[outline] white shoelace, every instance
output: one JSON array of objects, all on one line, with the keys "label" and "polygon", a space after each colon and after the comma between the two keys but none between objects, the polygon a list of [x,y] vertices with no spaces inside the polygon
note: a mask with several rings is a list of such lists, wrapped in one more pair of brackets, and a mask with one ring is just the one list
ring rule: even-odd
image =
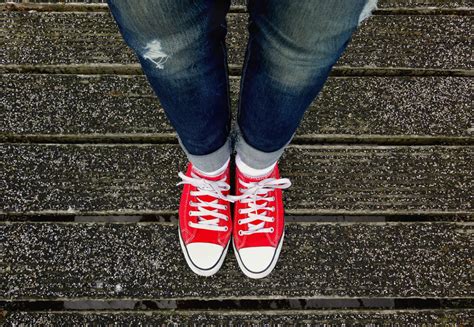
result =
[{"label": "white shoelace", "polygon": [[[189,205],[196,208],[196,210],[189,211],[189,215],[198,217],[198,223],[189,222],[189,226],[196,228],[218,231],[225,231],[229,228],[226,226],[219,226],[219,219],[229,220],[229,217],[217,211],[220,210],[226,210],[227,205],[218,204],[218,199],[222,199],[228,201],[228,198],[221,192],[230,190],[230,186],[226,181],[225,176],[223,179],[216,181],[210,181],[200,177],[193,173],[191,173],[192,177],[187,176],[181,172],[178,173],[179,177],[183,180],[176,185],[187,184],[195,186],[198,191],[191,191],[190,195],[199,197],[196,199],[200,202],[190,202]],[[216,199],[210,202],[199,199],[200,196],[210,196]],[[204,216],[210,216],[215,218],[213,219],[207,219],[202,217]],[[207,208],[215,209],[214,211]]]},{"label": "white shoelace", "polygon": [[[238,224],[247,224],[247,231],[240,231],[240,235],[248,235],[256,233],[272,233],[275,229],[272,227],[264,228],[265,222],[273,222],[275,218],[267,216],[267,212],[271,211],[275,211],[275,207],[269,207],[268,205],[270,201],[275,201],[275,197],[268,197],[268,192],[278,188],[279,189],[285,189],[291,186],[291,181],[287,178],[276,179],[274,178],[269,178],[256,182],[251,182],[247,183],[241,180],[238,182],[245,187],[240,189],[243,194],[236,196],[229,196],[230,201],[234,202],[239,200],[243,203],[248,203],[248,208],[239,210],[241,214],[248,214],[248,217],[239,220]],[[262,222],[259,223],[253,223],[258,220]],[[256,203],[262,201],[261,205]],[[257,213],[260,209],[261,213]]]}]

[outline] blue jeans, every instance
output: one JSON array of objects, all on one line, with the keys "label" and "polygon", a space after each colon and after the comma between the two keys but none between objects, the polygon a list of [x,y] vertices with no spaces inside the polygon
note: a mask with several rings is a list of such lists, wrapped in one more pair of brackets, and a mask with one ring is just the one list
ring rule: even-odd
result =
[{"label": "blue jeans", "polygon": [[[285,147],[291,140],[305,111],[321,90],[333,66],[347,46],[354,31],[376,6],[376,0],[248,0],[247,5],[249,13],[249,40],[247,44],[241,82],[236,127],[237,135],[235,149],[245,163],[256,169],[268,167],[279,159]],[[226,16],[230,6],[230,0],[163,0],[147,1],[108,0],[110,10],[126,43],[136,54],[148,80],[178,135],[178,139],[189,159],[196,167],[204,171],[213,171],[223,166],[232,152],[229,84],[225,38],[227,33]]]}]

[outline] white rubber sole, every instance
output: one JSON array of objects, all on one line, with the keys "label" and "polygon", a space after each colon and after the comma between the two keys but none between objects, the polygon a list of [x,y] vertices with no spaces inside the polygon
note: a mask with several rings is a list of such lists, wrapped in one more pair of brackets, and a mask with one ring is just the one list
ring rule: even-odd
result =
[{"label": "white rubber sole", "polygon": [[285,233],[284,230],[272,260],[268,267],[264,270],[260,272],[256,273],[251,271],[247,269],[241,260],[237,250],[235,246],[234,240],[232,240],[233,247],[235,255],[236,258],[240,268],[245,275],[250,278],[257,279],[263,278],[269,275],[273,270],[279,258],[280,253],[282,246]]},{"label": "white rubber sole", "polygon": [[180,231],[178,226],[178,234],[181,248],[184,255],[186,261],[190,269],[196,274],[202,276],[210,276],[215,274],[221,267],[223,263],[227,253],[230,241],[228,242],[221,255],[218,262],[212,267],[209,269],[204,270],[194,265],[194,264],[189,256],[185,245],[182,239]]}]

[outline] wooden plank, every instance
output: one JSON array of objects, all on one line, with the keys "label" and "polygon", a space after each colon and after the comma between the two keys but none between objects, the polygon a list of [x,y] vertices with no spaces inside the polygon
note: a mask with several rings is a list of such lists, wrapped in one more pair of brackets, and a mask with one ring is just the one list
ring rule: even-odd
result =
[{"label": "wooden plank", "polygon": [[138,311],[117,312],[111,311],[63,312],[59,311],[53,312],[8,312],[5,321],[5,326],[29,325],[49,325],[53,326],[62,325],[76,326],[81,325],[95,324],[102,325],[139,326],[183,324],[189,325],[202,324],[219,326],[224,325],[270,325],[277,324],[284,326],[302,324],[312,324],[364,326],[393,325],[405,326],[410,325],[447,325],[466,326],[472,323],[472,310],[382,310],[378,311],[366,310],[337,310],[273,311],[195,311],[163,310],[161,311]]},{"label": "wooden plank", "polygon": [[[414,7],[414,8],[427,7],[450,8],[459,8],[474,7],[474,0],[378,0],[378,8],[390,8],[405,7],[409,8]],[[106,3],[106,0],[14,0],[10,2],[21,3],[56,3],[60,2],[71,3]],[[234,6],[245,6],[247,0],[232,0],[231,3]]]},{"label": "wooden plank", "polygon": [[[282,175],[291,179],[295,185],[285,192],[288,212],[295,214],[344,214],[348,213],[369,214],[473,214],[473,170],[474,148],[467,146],[334,146],[327,145],[312,146],[291,146],[286,152],[281,163]],[[0,181],[1,214],[159,214],[176,212],[180,188],[175,186],[178,181],[177,172],[184,169],[185,159],[177,145],[123,144],[2,144],[0,148]]]},{"label": "wooden plank", "polygon": [[240,272],[233,255],[229,254],[220,272],[209,278],[203,278],[192,273],[187,267],[180,250],[176,233],[178,226],[153,223],[100,224],[96,223],[2,223],[0,227],[4,247],[2,262],[7,269],[1,269],[0,275],[5,282],[0,285],[0,299],[9,300],[54,299],[224,299],[331,298],[388,298],[417,297],[468,298],[474,296],[471,276],[472,224],[444,223],[304,224],[287,224],[285,240],[280,259],[273,273],[266,278],[258,280],[248,279]]},{"label": "wooden plank", "polygon": [[395,8],[399,7],[410,8],[422,8],[426,7],[431,8],[435,7],[438,8],[466,8],[474,6],[474,0],[378,0],[377,4],[378,8]]},{"label": "wooden plank", "polygon": [[[47,64],[51,65],[64,64],[104,64],[117,63],[128,64],[137,62],[135,57],[125,45],[109,13],[105,12],[86,13],[62,12],[2,12],[1,26],[3,30],[3,37],[8,47],[2,47],[0,54],[1,64],[8,65]],[[361,27],[355,34],[348,50],[338,62],[338,66],[367,67],[401,67],[417,69],[429,68],[436,69],[472,69],[471,53],[472,41],[469,37],[473,18],[469,16],[441,15],[429,16],[417,15],[413,16],[403,15],[383,15],[373,17],[365,21]],[[247,14],[228,14],[229,34],[227,40],[229,47],[229,64],[238,66],[242,63],[247,36],[246,31]]]},{"label": "wooden plank", "polygon": [[[298,131],[297,140],[346,139],[351,138],[355,139],[397,142],[421,142],[465,138],[472,140],[474,122],[472,117],[471,100],[472,79],[467,77],[332,77],[328,81],[318,99],[314,101],[305,116]],[[174,139],[174,130],[169,124],[162,108],[144,76],[28,74],[0,74],[0,87],[3,91],[4,110],[0,111],[0,138],[27,136],[34,138],[56,136],[60,139],[112,138],[135,139]],[[231,78],[231,100],[233,111],[237,110],[237,106],[240,79]]]}]

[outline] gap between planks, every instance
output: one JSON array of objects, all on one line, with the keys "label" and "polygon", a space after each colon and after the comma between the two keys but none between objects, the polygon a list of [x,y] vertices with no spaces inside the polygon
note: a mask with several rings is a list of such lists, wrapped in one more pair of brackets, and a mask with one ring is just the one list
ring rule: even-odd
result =
[{"label": "gap between planks", "polygon": [[[143,75],[140,64],[63,64],[45,65],[9,64],[7,65],[0,65],[0,74],[70,74],[93,75],[104,75],[108,74],[121,75]],[[336,77],[340,76],[347,77],[382,76],[400,77],[401,76],[443,76],[466,77],[474,77],[474,70],[468,69],[434,69],[397,67],[383,68],[369,66],[363,67],[338,66],[333,68],[330,75]],[[229,64],[230,79],[235,76],[240,76],[242,67],[236,64]]]},{"label": "gap between planks", "polygon": [[[455,312],[460,312],[461,309],[444,308],[412,309],[382,309],[378,310],[369,308],[355,309],[350,309],[342,308],[340,309],[275,309],[253,310],[231,309],[221,309],[217,312],[213,312],[206,309],[153,309],[145,310],[141,309],[123,310],[115,310],[111,309],[105,310],[102,309],[96,310],[87,309],[83,310],[79,309],[67,310],[23,310],[7,310],[7,312],[36,313],[59,314],[81,314],[85,315],[92,314],[141,314],[150,315],[155,313],[160,314],[178,315],[211,314],[226,315],[224,314],[239,315],[276,315],[283,314],[287,315],[310,314],[339,314],[343,313],[366,314],[388,314],[411,313],[416,314],[426,312],[444,312],[448,311]],[[462,311],[473,312],[472,308],[463,308]],[[307,300],[306,299],[296,299],[298,300]],[[428,297],[421,300],[429,299]],[[381,300],[379,298],[374,300]]]},{"label": "gap between planks", "polygon": [[[372,225],[395,224],[439,224],[448,223],[474,226],[474,212],[470,211],[433,211],[429,212],[423,211],[418,212],[414,211],[369,211],[319,210],[311,210],[285,209],[286,219],[291,219],[297,216],[337,216],[356,217],[364,216],[367,218],[385,216],[394,218],[394,220],[386,221],[286,221],[285,224],[308,225],[314,224],[319,225],[344,224],[350,225],[365,224]],[[0,211],[1,217],[22,217],[29,216],[34,217],[63,216],[80,217],[91,216],[95,217],[128,216],[138,217],[146,215],[167,216],[177,217],[178,211],[169,210],[157,211],[94,211],[88,212],[84,211],[62,210],[42,210],[44,211],[24,212],[6,212]],[[175,226],[178,222],[168,221],[68,221],[62,220],[28,221],[0,220],[0,225],[7,224],[39,223],[46,224],[54,223],[63,224],[157,224],[167,226]],[[461,221],[440,220],[431,220],[397,221],[395,217],[408,217],[406,216],[436,217],[445,217],[447,216],[460,217]]]},{"label": "gap between planks", "polygon": [[[469,145],[474,145],[474,137],[466,136],[447,136],[393,135],[378,135],[322,134],[307,135],[295,136],[291,143],[294,145],[384,145],[388,146],[393,145]],[[59,134],[55,135],[49,134],[4,134],[0,132],[0,143],[9,143],[64,144],[174,144],[178,144],[177,138],[175,133],[160,133],[148,134],[144,133],[124,134],[117,133],[111,134]]]},{"label": "gap between planks", "polygon": [[261,311],[269,310],[273,312],[291,310],[302,310],[306,311],[319,310],[333,310],[368,311],[375,310],[380,311],[409,310],[440,310],[472,309],[472,301],[458,298],[447,299],[443,298],[418,298],[414,299],[396,298],[363,298],[344,300],[329,300],[298,298],[299,299],[267,300],[253,300],[242,302],[238,300],[215,301],[211,300],[203,302],[199,300],[183,301],[145,301],[122,301],[110,302],[106,300],[97,299],[85,301],[78,300],[66,301],[55,301],[45,300],[32,302],[26,301],[0,301],[0,306],[7,311],[14,312],[26,311],[33,312],[40,312],[46,310],[60,312],[69,311],[90,312],[91,309],[103,312],[114,312],[125,309],[129,312],[146,312],[161,311],[169,309],[191,311],[225,309],[239,311],[252,311],[257,308]]},{"label": "gap between planks", "polygon": [[[30,11],[53,12],[101,12],[108,11],[108,5],[104,3],[100,4],[67,3],[13,3],[8,3],[0,4],[0,11]],[[431,7],[400,7],[396,8],[381,8],[377,9],[372,12],[375,15],[449,15],[470,16],[474,15],[474,8],[468,7],[453,8]],[[229,10],[229,13],[246,13],[247,9],[246,6],[240,5],[232,5]]]},{"label": "gap between planks", "polygon": [[[304,298],[295,296],[280,295],[262,296],[229,296],[206,298],[192,296],[155,298],[115,297],[106,295],[106,298],[102,299],[95,297],[50,297],[46,298],[38,297],[39,298],[31,297],[17,297],[13,299],[7,298],[0,298],[1,302],[15,303],[16,302],[65,302],[88,301],[105,301],[109,302],[128,301],[177,301],[181,302],[186,301],[239,301],[243,300],[256,301],[265,301],[270,300],[274,301],[279,300],[360,300],[360,297],[342,296],[335,296],[319,295],[312,297],[305,296]],[[370,299],[377,300],[387,301],[395,299],[408,300],[415,301],[421,299],[428,300],[430,299],[448,301],[461,301],[463,302],[472,301],[472,297],[467,295],[463,297],[456,296],[454,297],[431,297],[407,296],[402,298],[384,297],[375,297]]]}]

